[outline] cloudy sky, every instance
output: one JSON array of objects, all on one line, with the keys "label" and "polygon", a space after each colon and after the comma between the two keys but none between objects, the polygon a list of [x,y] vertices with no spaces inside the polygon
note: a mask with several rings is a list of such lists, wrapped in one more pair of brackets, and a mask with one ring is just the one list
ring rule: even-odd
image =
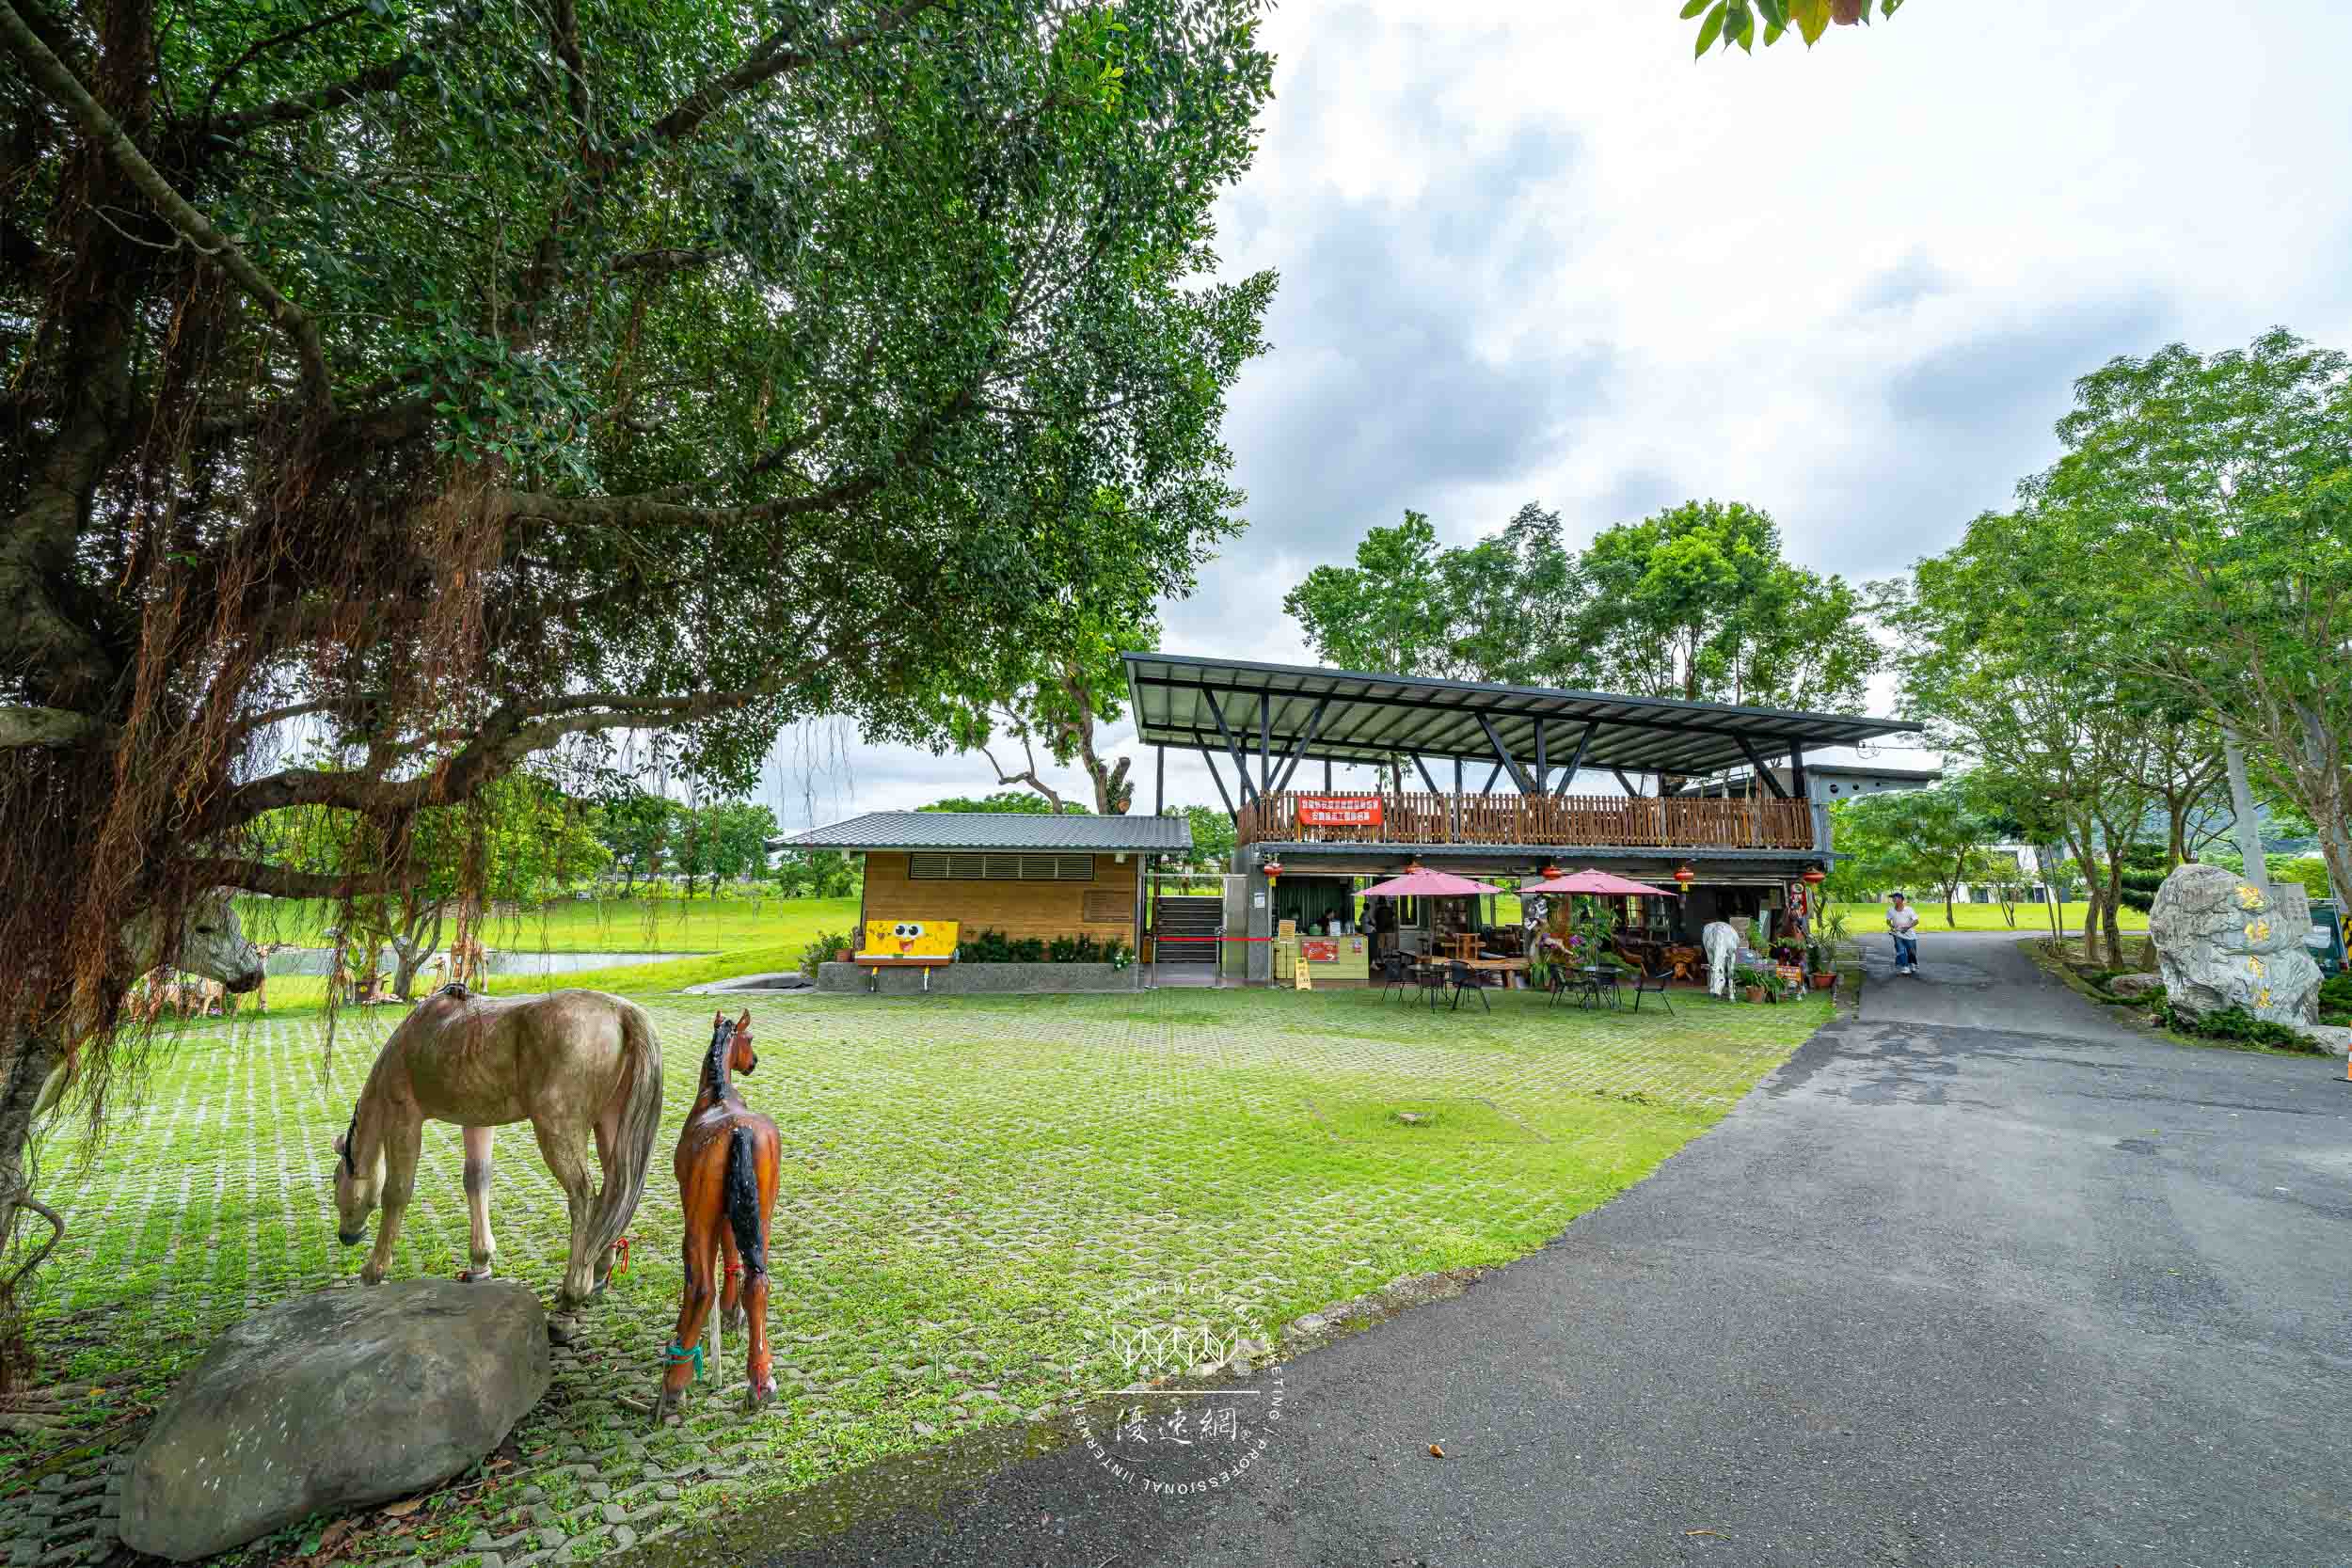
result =
[{"label": "cloudy sky", "polygon": [[[1308,661],[1280,597],[1313,564],[1347,559],[1364,530],[1422,509],[1454,543],[1496,530],[1524,499],[1562,510],[1577,538],[1690,498],[1739,499],[1773,514],[1796,560],[1856,578],[1888,575],[1953,542],[1968,519],[2052,459],[2071,380],[2111,357],[2182,341],[2206,350],[2243,343],[2272,324],[2352,348],[2352,110],[2340,73],[2352,50],[2352,11],[2325,0],[2217,6],[2186,0],[1913,0],[1892,22],[1694,64],[1673,0],[1563,6],[1545,0],[1286,0],[1268,21],[1278,89],[1254,172],[1223,204],[1221,248],[1233,273],[1279,269],[1267,355],[1243,373],[1227,421],[1250,528],[1188,602],[1168,607],[1164,645],[1173,651]],[[792,826],[993,787],[983,763],[805,734],[787,737],[771,769],[770,800]],[[1204,773],[1170,757],[1170,800],[1214,801]]]}]

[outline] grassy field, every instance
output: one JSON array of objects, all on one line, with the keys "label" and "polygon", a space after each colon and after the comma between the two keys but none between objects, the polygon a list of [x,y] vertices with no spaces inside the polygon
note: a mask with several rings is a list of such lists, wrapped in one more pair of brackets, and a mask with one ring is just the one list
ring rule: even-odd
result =
[{"label": "grassy field", "polygon": [[[541,975],[495,975],[482,989],[490,995],[535,994],[562,989],[588,989],[615,992],[673,991],[702,983],[749,974],[799,969],[806,942],[814,937],[775,945],[693,956],[652,964],[627,964]],[[317,1019],[325,1014],[326,979],[308,976],[277,976],[267,982],[267,1014],[254,1016],[250,998],[232,998],[239,1022],[250,1016],[294,1020]],[[406,1005],[393,1001],[360,1012],[386,1012],[394,1018],[405,1012]],[[434,978],[420,978],[417,994],[421,996],[438,982]]]},{"label": "grassy field", "polygon": [[[2047,905],[2022,903],[2015,907],[2016,924],[2012,928],[1997,904],[1954,904],[1950,923],[1941,901],[1914,901],[1922,930],[2004,931],[2014,929],[2021,935],[2048,934],[2049,917]],[[1849,935],[1884,934],[1885,904],[1836,904],[1831,909],[1846,918]],[[2079,934],[2088,906],[2079,902],[2058,906],[2065,929]],[[2120,913],[2120,930],[2143,933],[2147,917],[2139,911],[2126,909]]]},{"label": "grassy field", "polygon": [[[539,952],[662,952],[712,953],[807,943],[821,930],[846,930],[857,923],[858,899],[793,899],[732,895],[723,898],[565,899],[493,917],[484,939],[489,948]],[[246,898],[238,900],[241,921],[251,941],[310,946],[331,944],[320,932],[337,919],[332,905],[310,900]]]},{"label": "grassy field", "polygon": [[[756,1418],[740,1415],[740,1352],[697,1395],[685,1423],[655,1433],[617,1398],[650,1396],[679,1297],[678,1215],[665,1154],[685,1108],[709,1007],[701,998],[647,995],[664,1047],[668,1125],[635,1229],[635,1266],[582,1314],[580,1341],[558,1354],[555,1388],[517,1431],[502,1465],[442,1492],[405,1518],[370,1516],[346,1549],[358,1562],[415,1557],[438,1568],[481,1550],[530,1556],[555,1528],[565,1559],[592,1558],[644,1529],[799,1487],[879,1458],[1066,1410],[1087,1391],[1124,1386],[1107,1334],[1140,1290],[1209,1289],[1268,1341],[1291,1319],[1407,1275],[1519,1258],[1658,1166],[1831,1016],[1827,1001],[1756,1007],[1677,995],[1675,1015],[1548,1008],[1540,993],[1496,993],[1493,1012],[1432,1013],[1368,991],[1158,991],[1137,995],[906,1000],[809,996],[752,1002],[760,1060],[747,1098],[777,1117],[787,1148],[772,1254],[780,1402]],[[351,1283],[363,1254],[335,1245],[329,1148],[398,1009],[344,1013],[330,1054],[319,1021],[281,1013],[206,1023],[159,1042],[151,1076],[100,1145],[70,1122],[50,1137],[41,1180],[72,1227],[30,1300],[31,1330],[53,1377],[107,1386],[72,1415],[120,1450],[177,1372],[231,1322],[292,1293]],[[500,1138],[495,1216],[501,1273],[552,1295],[565,1243],[560,1198],[526,1133]],[[455,1272],[468,1245],[457,1129],[432,1125],[394,1277]],[[79,1450],[65,1434],[0,1437],[0,1511],[48,1458]],[[240,1554],[252,1563],[312,1550],[326,1521],[314,1520]],[[65,1475],[98,1474],[87,1452]]]}]

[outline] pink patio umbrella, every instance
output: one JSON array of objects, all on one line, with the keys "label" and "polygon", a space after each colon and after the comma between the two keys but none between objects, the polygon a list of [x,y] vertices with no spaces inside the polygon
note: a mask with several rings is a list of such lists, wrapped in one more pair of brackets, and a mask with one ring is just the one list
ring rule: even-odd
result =
[{"label": "pink patio umbrella", "polygon": [[1503,894],[1506,890],[1413,863],[1402,875],[1362,890],[1362,896],[1402,897],[1406,896],[1429,897],[1471,896]]},{"label": "pink patio umbrella", "polygon": [[1651,886],[1592,868],[1522,885],[1518,890],[1522,894],[1568,895],[1609,896],[1678,896],[1681,890]]}]

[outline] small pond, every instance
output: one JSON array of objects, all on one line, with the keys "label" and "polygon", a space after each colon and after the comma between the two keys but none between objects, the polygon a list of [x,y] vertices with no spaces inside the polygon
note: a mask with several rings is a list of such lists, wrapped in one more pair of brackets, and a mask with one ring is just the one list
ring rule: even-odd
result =
[{"label": "small pond", "polygon": [[[551,953],[521,949],[493,950],[488,954],[487,968],[492,974],[541,975],[663,962],[700,956],[692,953]],[[288,948],[267,957],[264,969],[269,975],[326,975],[330,970],[333,955],[331,948]],[[389,949],[378,961],[389,972],[394,962]]]}]

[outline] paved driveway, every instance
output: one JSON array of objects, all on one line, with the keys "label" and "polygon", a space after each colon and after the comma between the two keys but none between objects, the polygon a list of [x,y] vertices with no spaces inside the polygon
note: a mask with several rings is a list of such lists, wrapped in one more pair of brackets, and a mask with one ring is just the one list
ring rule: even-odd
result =
[{"label": "paved driveway", "polygon": [[1861,1018],[1820,1034],[1711,1132],[1539,1254],[1443,1300],[1285,1365],[1288,1423],[1240,1485],[1204,1497],[1155,1498],[1105,1474],[1081,1447],[1057,1450],[775,1561],[802,1563],[1177,1565],[2067,1564],[2335,1568],[2352,1561],[2352,1089],[2333,1064],[2152,1044],[2032,970],[2008,937],[1927,937],[1920,980],[1894,979],[1882,936]]}]

